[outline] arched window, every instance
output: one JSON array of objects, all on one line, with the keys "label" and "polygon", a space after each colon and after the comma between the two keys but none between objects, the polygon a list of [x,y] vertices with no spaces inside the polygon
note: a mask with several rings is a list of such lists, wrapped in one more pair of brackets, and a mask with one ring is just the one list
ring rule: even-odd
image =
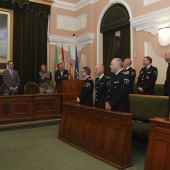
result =
[{"label": "arched window", "polygon": [[103,63],[105,67],[105,73],[106,75],[110,75],[110,70],[109,66],[112,59],[117,57],[122,59],[122,60],[126,58],[130,58],[130,23],[129,18],[130,20],[129,14],[126,8],[121,4],[117,3],[109,8],[104,15],[101,23],[100,32],[103,33]]}]

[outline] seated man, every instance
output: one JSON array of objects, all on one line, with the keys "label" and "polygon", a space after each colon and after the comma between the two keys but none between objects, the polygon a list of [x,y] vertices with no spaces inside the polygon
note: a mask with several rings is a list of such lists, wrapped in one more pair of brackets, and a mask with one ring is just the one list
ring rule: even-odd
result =
[{"label": "seated man", "polygon": [[65,70],[64,67],[63,63],[59,63],[59,70],[55,71],[55,78],[56,84],[60,84],[62,80],[68,80],[68,70]]},{"label": "seated man", "polygon": [[93,81],[90,76],[91,71],[89,67],[83,67],[81,73],[82,77],[85,79],[81,88],[81,92],[80,90],[78,97],[77,98],[77,103],[83,104],[84,105],[93,106],[93,93],[94,85]]}]

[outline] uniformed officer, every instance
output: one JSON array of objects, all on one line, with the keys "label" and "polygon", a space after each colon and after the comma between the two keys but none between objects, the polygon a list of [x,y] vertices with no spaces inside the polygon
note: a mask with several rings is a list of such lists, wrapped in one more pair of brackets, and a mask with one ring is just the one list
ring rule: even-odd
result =
[{"label": "uniformed officer", "polygon": [[95,107],[104,108],[105,108],[106,96],[107,98],[108,85],[110,81],[110,78],[104,75],[104,68],[103,64],[97,64],[95,67],[94,72],[97,77],[96,76],[95,83],[95,88],[96,92],[95,99]]},{"label": "uniformed officer", "polygon": [[152,58],[148,56],[146,56],[145,58],[144,56],[143,63],[144,67],[141,69],[138,77],[137,87],[138,91],[139,94],[143,94],[154,95],[155,93],[155,88],[154,88],[156,80],[157,80],[158,71],[156,67],[154,67],[150,64],[152,63]]},{"label": "uniformed officer", "polygon": [[130,94],[134,94],[134,82],[136,75],[136,70],[131,67],[132,61],[130,58],[126,58],[125,60],[124,58],[123,65],[124,69],[125,67],[125,71],[128,75],[129,74],[131,84],[130,82],[130,89],[129,90]]},{"label": "uniformed officer", "polygon": [[81,90],[78,95],[77,99],[77,103],[83,104],[84,105],[93,106],[93,93],[94,85],[93,81],[90,76],[91,71],[89,67],[83,67],[81,71],[81,74],[84,79],[85,79],[81,88]]},{"label": "uniformed officer", "polygon": [[169,63],[168,64],[166,75],[166,78],[164,86],[164,92],[165,96],[170,96],[170,50],[168,50],[165,54],[165,61]]},{"label": "uniformed officer", "polygon": [[111,80],[110,84],[109,85],[108,93],[107,98],[105,105],[106,110],[113,110],[117,111],[130,112],[129,92],[130,80],[129,76],[128,74],[124,74],[123,63],[121,59],[119,58],[114,58],[111,62],[110,69],[111,67],[111,72],[115,73],[115,74]]}]

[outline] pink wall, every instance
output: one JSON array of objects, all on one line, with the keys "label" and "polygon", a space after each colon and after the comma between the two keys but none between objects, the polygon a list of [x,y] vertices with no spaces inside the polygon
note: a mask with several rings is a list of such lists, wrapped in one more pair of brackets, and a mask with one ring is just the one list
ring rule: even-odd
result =
[{"label": "pink wall", "polygon": [[[87,27],[83,29],[76,32],[76,33],[78,37],[79,36],[88,33],[95,33],[95,37],[93,41],[93,44],[89,44],[85,47],[79,52],[79,58],[80,58],[82,54],[86,54],[87,58],[87,66],[89,66],[92,70],[92,78],[94,78],[94,74],[93,71],[94,67],[97,62],[97,28],[99,20],[104,9],[105,11],[106,9],[107,4],[108,6],[109,0],[101,0],[97,2],[84,7],[77,11],[71,11],[54,7],[52,7],[51,14],[49,22],[49,34],[59,36],[72,37],[72,34],[75,33],[74,31],[61,30],[57,29],[57,14],[74,17],[77,17],[85,13],[87,13]],[[163,56],[166,50],[170,49],[170,46],[166,47],[163,47],[158,44],[157,36],[158,35],[154,36],[150,33],[147,33],[143,31],[138,31],[138,33],[134,27],[133,30],[133,39],[132,49],[133,49],[132,53],[133,65],[137,72],[137,74],[142,66],[142,60],[144,56],[144,42],[149,40],[152,44],[152,46],[156,53]],[[138,17],[145,14],[168,7],[169,5],[170,7],[170,1],[164,0],[162,0],[153,4],[147,6],[143,6],[143,0],[120,0],[116,2],[118,2],[122,3],[126,6],[130,13],[133,18]],[[50,44],[49,50],[50,66],[50,70],[53,71],[54,60],[55,52],[55,47],[51,45]],[[76,3],[80,1],[81,0],[64,0],[64,2],[72,3]]]}]

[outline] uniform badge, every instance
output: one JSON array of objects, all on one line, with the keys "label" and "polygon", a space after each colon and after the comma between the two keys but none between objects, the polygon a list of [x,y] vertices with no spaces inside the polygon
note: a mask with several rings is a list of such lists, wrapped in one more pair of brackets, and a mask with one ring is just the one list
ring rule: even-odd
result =
[{"label": "uniform badge", "polygon": [[132,71],[131,74],[133,77],[135,74],[135,72]]},{"label": "uniform badge", "polygon": [[90,83],[86,83],[86,87],[90,87]]},{"label": "uniform badge", "polygon": [[125,84],[129,84],[129,79],[125,78],[124,81]]},{"label": "uniform badge", "polygon": [[123,74],[129,74],[129,71],[124,71]]},{"label": "uniform badge", "polygon": [[141,71],[140,74],[143,74],[143,71]]},{"label": "uniform badge", "polygon": [[148,75],[146,78],[147,79],[149,79]]},{"label": "uniform badge", "polygon": [[156,75],[157,75],[157,71],[154,71],[153,74]]}]

